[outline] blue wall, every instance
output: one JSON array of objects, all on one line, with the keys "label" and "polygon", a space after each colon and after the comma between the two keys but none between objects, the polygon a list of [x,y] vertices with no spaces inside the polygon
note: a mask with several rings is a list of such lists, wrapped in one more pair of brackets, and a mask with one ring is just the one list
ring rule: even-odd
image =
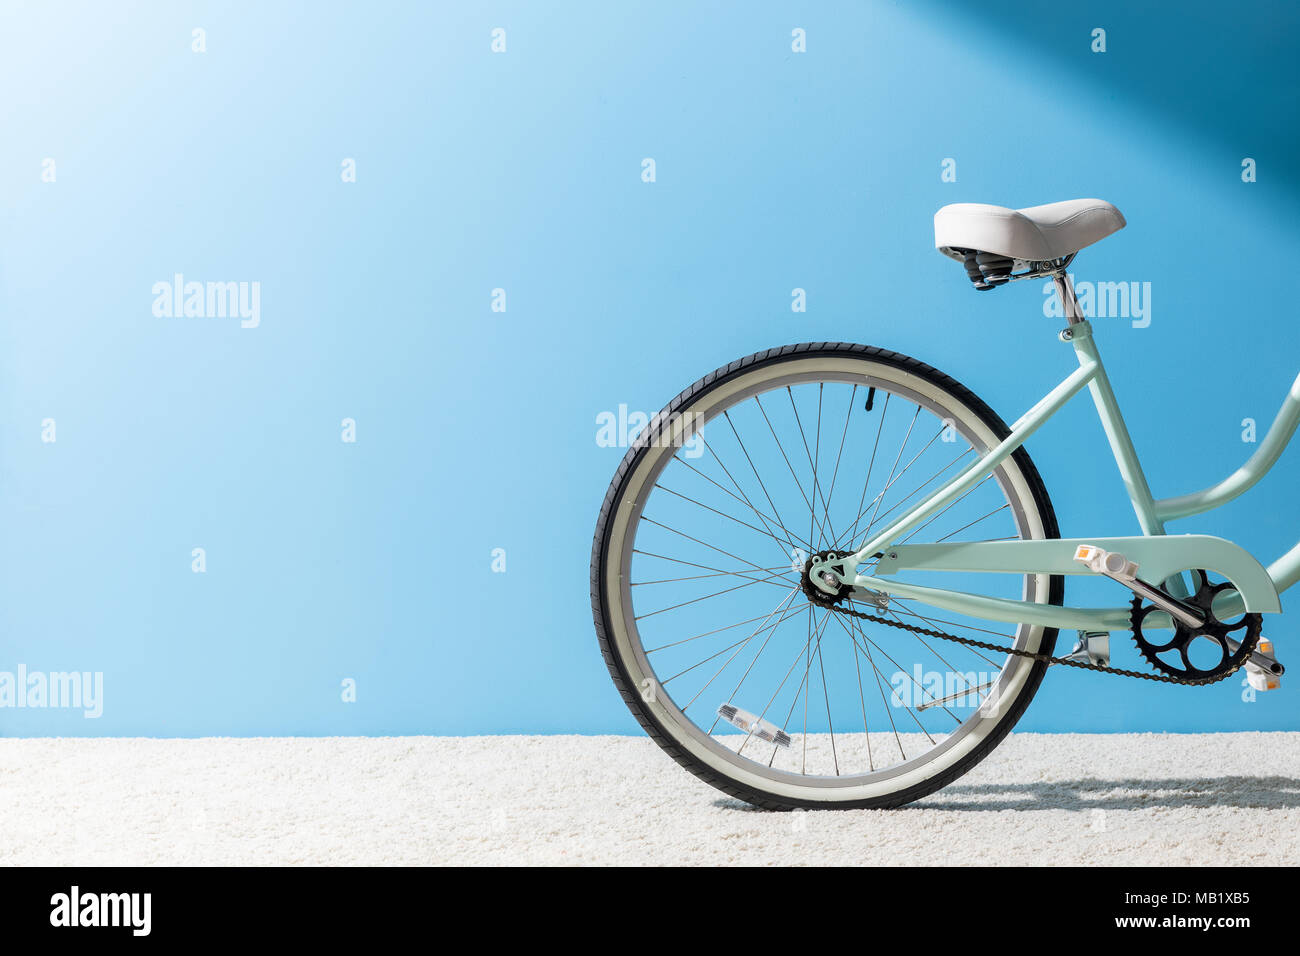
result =
[{"label": "blue wall", "polygon": [[[603,668],[590,623],[586,570],[596,509],[623,450],[596,445],[596,416],[621,405],[651,412],[706,371],[765,346],[820,339],[863,341],[915,355],[956,376],[1011,420],[1071,367],[1036,282],[975,296],[958,267],[932,250],[931,215],[943,203],[974,200],[1016,206],[1093,195],[1116,202],[1131,225],[1077,260],[1077,279],[1151,282],[1151,325],[1098,318],[1098,335],[1157,493],[1174,494],[1216,481],[1255,448],[1240,441],[1244,417],[1266,426],[1300,364],[1292,281],[1298,197],[1296,10],[1271,3],[1178,3],[1165,15],[1118,2],[1025,11],[1021,3],[824,4],[649,4],[5,4],[0,59],[5,102],[0,127],[0,670],[103,672],[103,716],[53,708],[0,708],[0,733],[12,735],[419,734],[636,731]],[[1021,726],[1024,730],[1300,729],[1294,683],[1247,705],[1238,680],[1194,691],[1055,671]],[[1130,533],[1135,524],[1086,400],[1030,443],[1067,534]],[[1226,534],[1269,561],[1300,535],[1295,448],[1253,496],[1173,530]],[[260,323],[154,315],[154,284],[174,277],[260,283]],[[1286,659],[1296,626],[1285,616],[1269,629]],[[791,312],[792,288],[807,289],[808,312]],[[507,573],[492,573],[491,549],[505,548]],[[1091,52],[1093,27],[1107,30],[1107,52]],[[807,53],[791,52],[793,28],[806,30]],[[506,29],[506,53],[490,51],[494,27]],[[1257,161],[1258,182],[1241,181],[1244,157]],[[643,158],[656,160],[657,182],[641,181]],[[341,441],[342,419],[356,420],[356,443]],[[956,160],[957,182],[940,181],[945,158]],[[356,183],[341,181],[344,159],[356,160]],[[491,310],[494,288],[506,289],[506,312]],[[205,549],[206,572],[192,572],[193,548]],[[193,28],[205,29],[206,53],[193,52]],[[356,681],[356,703],[342,701],[343,680]]]}]

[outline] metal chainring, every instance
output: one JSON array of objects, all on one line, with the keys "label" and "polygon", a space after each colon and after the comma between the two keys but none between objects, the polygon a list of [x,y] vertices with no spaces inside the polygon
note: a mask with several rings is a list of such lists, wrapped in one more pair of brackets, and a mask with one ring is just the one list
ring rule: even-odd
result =
[{"label": "metal chainring", "polygon": [[[1195,569],[1199,584],[1195,594],[1184,601],[1199,611],[1204,618],[1204,624],[1197,629],[1175,619],[1173,632],[1168,641],[1159,644],[1148,640],[1141,627],[1147,615],[1160,609],[1153,605],[1143,603],[1140,597],[1133,598],[1131,620],[1134,639],[1140,653],[1155,669],[1173,677],[1199,679],[1222,679],[1242,667],[1256,646],[1262,629],[1262,616],[1257,613],[1245,613],[1235,622],[1222,622],[1213,614],[1212,607],[1216,596],[1225,590],[1235,589],[1229,581],[1211,585],[1205,570]],[[1218,662],[1207,668],[1195,667],[1189,656],[1189,649],[1195,640],[1211,641],[1217,644],[1221,652]],[[1166,661],[1158,655],[1175,651],[1183,666]],[[1234,653],[1227,642],[1230,635],[1241,643]]]}]

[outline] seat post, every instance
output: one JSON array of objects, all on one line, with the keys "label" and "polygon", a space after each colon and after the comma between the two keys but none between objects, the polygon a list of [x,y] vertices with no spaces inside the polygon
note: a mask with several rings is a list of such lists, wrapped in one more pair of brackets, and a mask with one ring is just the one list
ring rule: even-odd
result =
[{"label": "seat post", "polygon": [[1053,274],[1052,278],[1068,324],[1073,325],[1083,321],[1085,317],[1082,313],[1075,295],[1070,277],[1067,272],[1061,271]]}]

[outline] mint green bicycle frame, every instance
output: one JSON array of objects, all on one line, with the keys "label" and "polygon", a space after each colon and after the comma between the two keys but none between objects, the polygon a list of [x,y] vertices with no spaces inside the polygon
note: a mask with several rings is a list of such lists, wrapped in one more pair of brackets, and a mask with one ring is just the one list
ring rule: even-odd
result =
[{"label": "mint green bicycle frame", "polygon": [[[1073,559],[1080,543],[1118,551],[1139,564],[1141,578],[1162,583],[1175,597],[1187,596],[1180,572],[1196,568],[1217,572],[1236,586],[1215,601],[1214,612],[1222,620],[1242,612],[1279,613],[1279,594],[1300,580],[1300,543],[1266,569],[1243,548],[1223,539],[1201,535],[1166,535],[1165,521],[1209,511],[1243,494],[1272,468],[1300,424],[1300,376],[1295,381],[1259,448],[1237,471],[1219,483],[1195,493],[1158,500],[1153,497],[1092,336],[1092,328],[1079,310],[1067,275],[1054,276],[1069,324],[1059,337],[1074,346],[1080,366],[1014,423],[1007,438],[901,517],[869,538],[859,550],[819,564],[811,570],[814,582],[827,571],[841,584],[859,590],[915,599],[935,607],[983,619],[1091,631],[1128,630],[1130,626],[1130,607],[1092,608],[1062,607],[905,583],[891,577],[904,570],[1038,574],[1092,574]],[[929,544],[899,544],[916,527],[989,476],[1042,425],[1086,386],[1090,391],[1142,531],[1141,536]],[[1143,625],[1148,628],[1170,627],[1169,615],[1157,611]],[[857,566],[876,559],[873,575],[856,574]]]}]

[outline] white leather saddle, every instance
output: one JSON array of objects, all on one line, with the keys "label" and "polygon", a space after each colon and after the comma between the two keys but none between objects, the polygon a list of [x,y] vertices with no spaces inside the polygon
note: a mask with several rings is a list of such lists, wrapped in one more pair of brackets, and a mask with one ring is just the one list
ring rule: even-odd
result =
[{"label": "white leather saddle", "polygon": [[1015,209],[983,204],[961,203],[944,206],[934,216],[936,249],[961,262],[970,251],[1032,262],[1060,259],[1075,253],[1124,227],[1127,221],[1114,205],[1098,199],[1077,199],[1026,208]]}]

